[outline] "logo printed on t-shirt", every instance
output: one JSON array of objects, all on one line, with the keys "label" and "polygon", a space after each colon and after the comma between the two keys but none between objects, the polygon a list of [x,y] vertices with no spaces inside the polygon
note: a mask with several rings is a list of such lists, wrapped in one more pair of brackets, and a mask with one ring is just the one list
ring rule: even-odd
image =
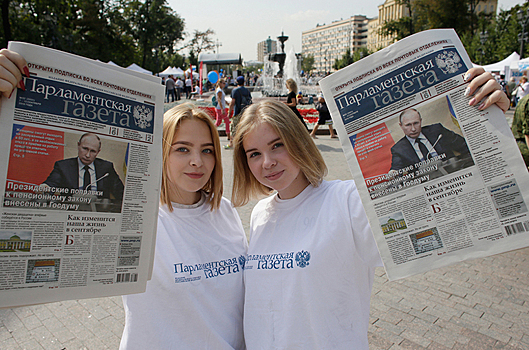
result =
[{"label": "logo printed on t-shirt", "polygon": [[297,267],[304,268],[308,266],[311,255],[308,251],[301,250],[295,254],[292,252],[285,253],[265,254],[249,254],[246,259],[244,269],[252,269],[255,267],[250,263],[253,261],[257,261],[257,269],[259,270],[264,269],[262,270],[276,269],[274,270],[285,269],[290,269],[294,268],[294,260]]},{"label": "logo printed on t-shirt", "polygon": [[[244,268],[244,261],[241,261],[241,257],[238,259],[234,257],[234,258],[205,263],[193,264],[188,265],[183,263],[178,263],[174,264],[174,273],[181,276],[175,276],[175,283],[190,282],[202,279],[202,275],[192,276],[194,272],[201,271],[206,279],[213,278],[239,272]],[[180,275],[184,274],[184,276]]]}]

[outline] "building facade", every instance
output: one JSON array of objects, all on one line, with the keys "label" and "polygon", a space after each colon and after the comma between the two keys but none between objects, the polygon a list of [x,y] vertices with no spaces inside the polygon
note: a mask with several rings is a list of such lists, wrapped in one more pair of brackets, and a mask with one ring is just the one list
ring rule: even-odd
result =
[{"label": "building facade", "polygon": [[314,70],[320,72],[330,72],[335,61],[343,56],[348,48],[353,52],[358,48],[367,46],[368,24],[368,20],[366,16],[360,15],[356,15],[347,19],[336,21],[327,25],[319,25],[315,28],[302,32],[302,52],[304,56],[312,55],[314,58]]},{"label": "building facade", "polygon": [[266,40],[262,41],[257,44],[257,61],[264,62],[266,56],[271,53],[277,53],[277,41],[270,38],[270,35]]},{"label": "building facade", "polygon": [[[389,36],[380,35],[380,31],[386,22],[398,20],[399,18],[411,16],[409,10],[405,5],[399,4],[394,0],[386,0],[384,3],[378,6],[378,11],[379,13],[378,18],[371,20],[373,21],[369,26],[368,43],[367,48],[373,52],[377,50],[388,46],[396,41],[395,35]],[[498,0],[484,0],[479,2],[475,5],[474,12],[477,14],[481,13],[488,14],[496,13]]]},{"label": "building facade", "polygon": [[[394,21],[404,17],[410,16],[409,8],[404,5],[400,4],[395,0],[386,0],[384,3],[378,6],[378,17],[370,19],[362,15],[356,15],[344,20],[338,20],[326,25],[317,25],[315,28],[302,32],[302,54],[305,56],[312,55],[314,58],[314,70],[321,73],[331,71],[335,61],[343,56],[349,47],[352,53],[357,49],[365,46],[371,53],[388,46],[396,41],[395,35],[391,36],[386,36],[380,34],[382,28],[387,21]],[[484,0],[477,3],[474,12],[484,14],[496,13],[498,0]]]}]

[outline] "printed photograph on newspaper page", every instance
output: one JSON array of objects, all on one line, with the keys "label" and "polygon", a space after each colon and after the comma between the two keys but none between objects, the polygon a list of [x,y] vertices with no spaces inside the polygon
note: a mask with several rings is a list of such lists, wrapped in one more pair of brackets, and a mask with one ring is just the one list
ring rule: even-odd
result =
[{"label": "printed photograph on newspaper page", "polygon": [[335,73],[320,82],[349,166],[357,185],[389,278],[397,279],[473,258],[483,257],[529,246],[528,173],[503,112],[495,104],[484,111],[467,105],[472,96],[464,96],[468,84],[463,80],[467,70],[473,67],[456,33],[451,28],[422,32],[406,38]]},{"label": "printed photograph on newspaper page", "polygon": [[164,89],[159,78],[58,51],[25,43],[11,42],[9,48],[26,58],[31,75],[24,78],[25,90],[17,89],[9,99],[3,98],[1,102],[0,135],[3,191],[0,226],[0,308],[63,300],[126,294],[142,292],[151,273],[159,197],[161,141]]}]

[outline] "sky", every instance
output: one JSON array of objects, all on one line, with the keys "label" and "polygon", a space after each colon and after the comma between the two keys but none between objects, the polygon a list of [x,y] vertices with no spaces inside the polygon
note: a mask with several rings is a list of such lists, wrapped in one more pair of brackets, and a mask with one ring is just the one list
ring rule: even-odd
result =
[{"label": "sky", "polygon": [[[244,1],[222,0],[203,0],[195,1],[167,0],[169,5],[185,22],[185,32],[190,34],[186,37],[186,41],[195,30],[204,31],[210,28],[215,32],[213,39],[221,44],[218,48],[218,53],[240,53],[244,61],[257,60],[257,43],[270,37],[275,40],[282,32],[289,37],[285,44],[285,53],[292,47],[296,53],[301,52],[301,36],[303,31],[315,28],[317,24],[328,24],[334,21],[347,18],[353,15],[365,15],[369,18],[378,16],[378,5],[382,4],[385,0],[329,0],[329,2],[312,0],[293,1],[289,0],[248,0]],[[523,0],[498,0],[498,9],[508,9],[517,4],[522,4]]]}]

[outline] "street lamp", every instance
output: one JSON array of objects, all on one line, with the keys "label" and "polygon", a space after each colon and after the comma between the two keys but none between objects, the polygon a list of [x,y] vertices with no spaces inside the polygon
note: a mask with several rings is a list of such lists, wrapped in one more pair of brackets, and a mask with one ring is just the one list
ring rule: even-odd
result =
[{"label": "street lamp", "polygon": [[522,27],[522,33],[518,33],[518,40],[520,43],[520,59],[524,58],[523,57],[524,45],[525,41],[527,41],[528,37],[526,32],[526,28],[529,23],[529,9],[525,12],[525,14],[523,10],[519,10],[517,13],[518,21],[519,23]]}]

